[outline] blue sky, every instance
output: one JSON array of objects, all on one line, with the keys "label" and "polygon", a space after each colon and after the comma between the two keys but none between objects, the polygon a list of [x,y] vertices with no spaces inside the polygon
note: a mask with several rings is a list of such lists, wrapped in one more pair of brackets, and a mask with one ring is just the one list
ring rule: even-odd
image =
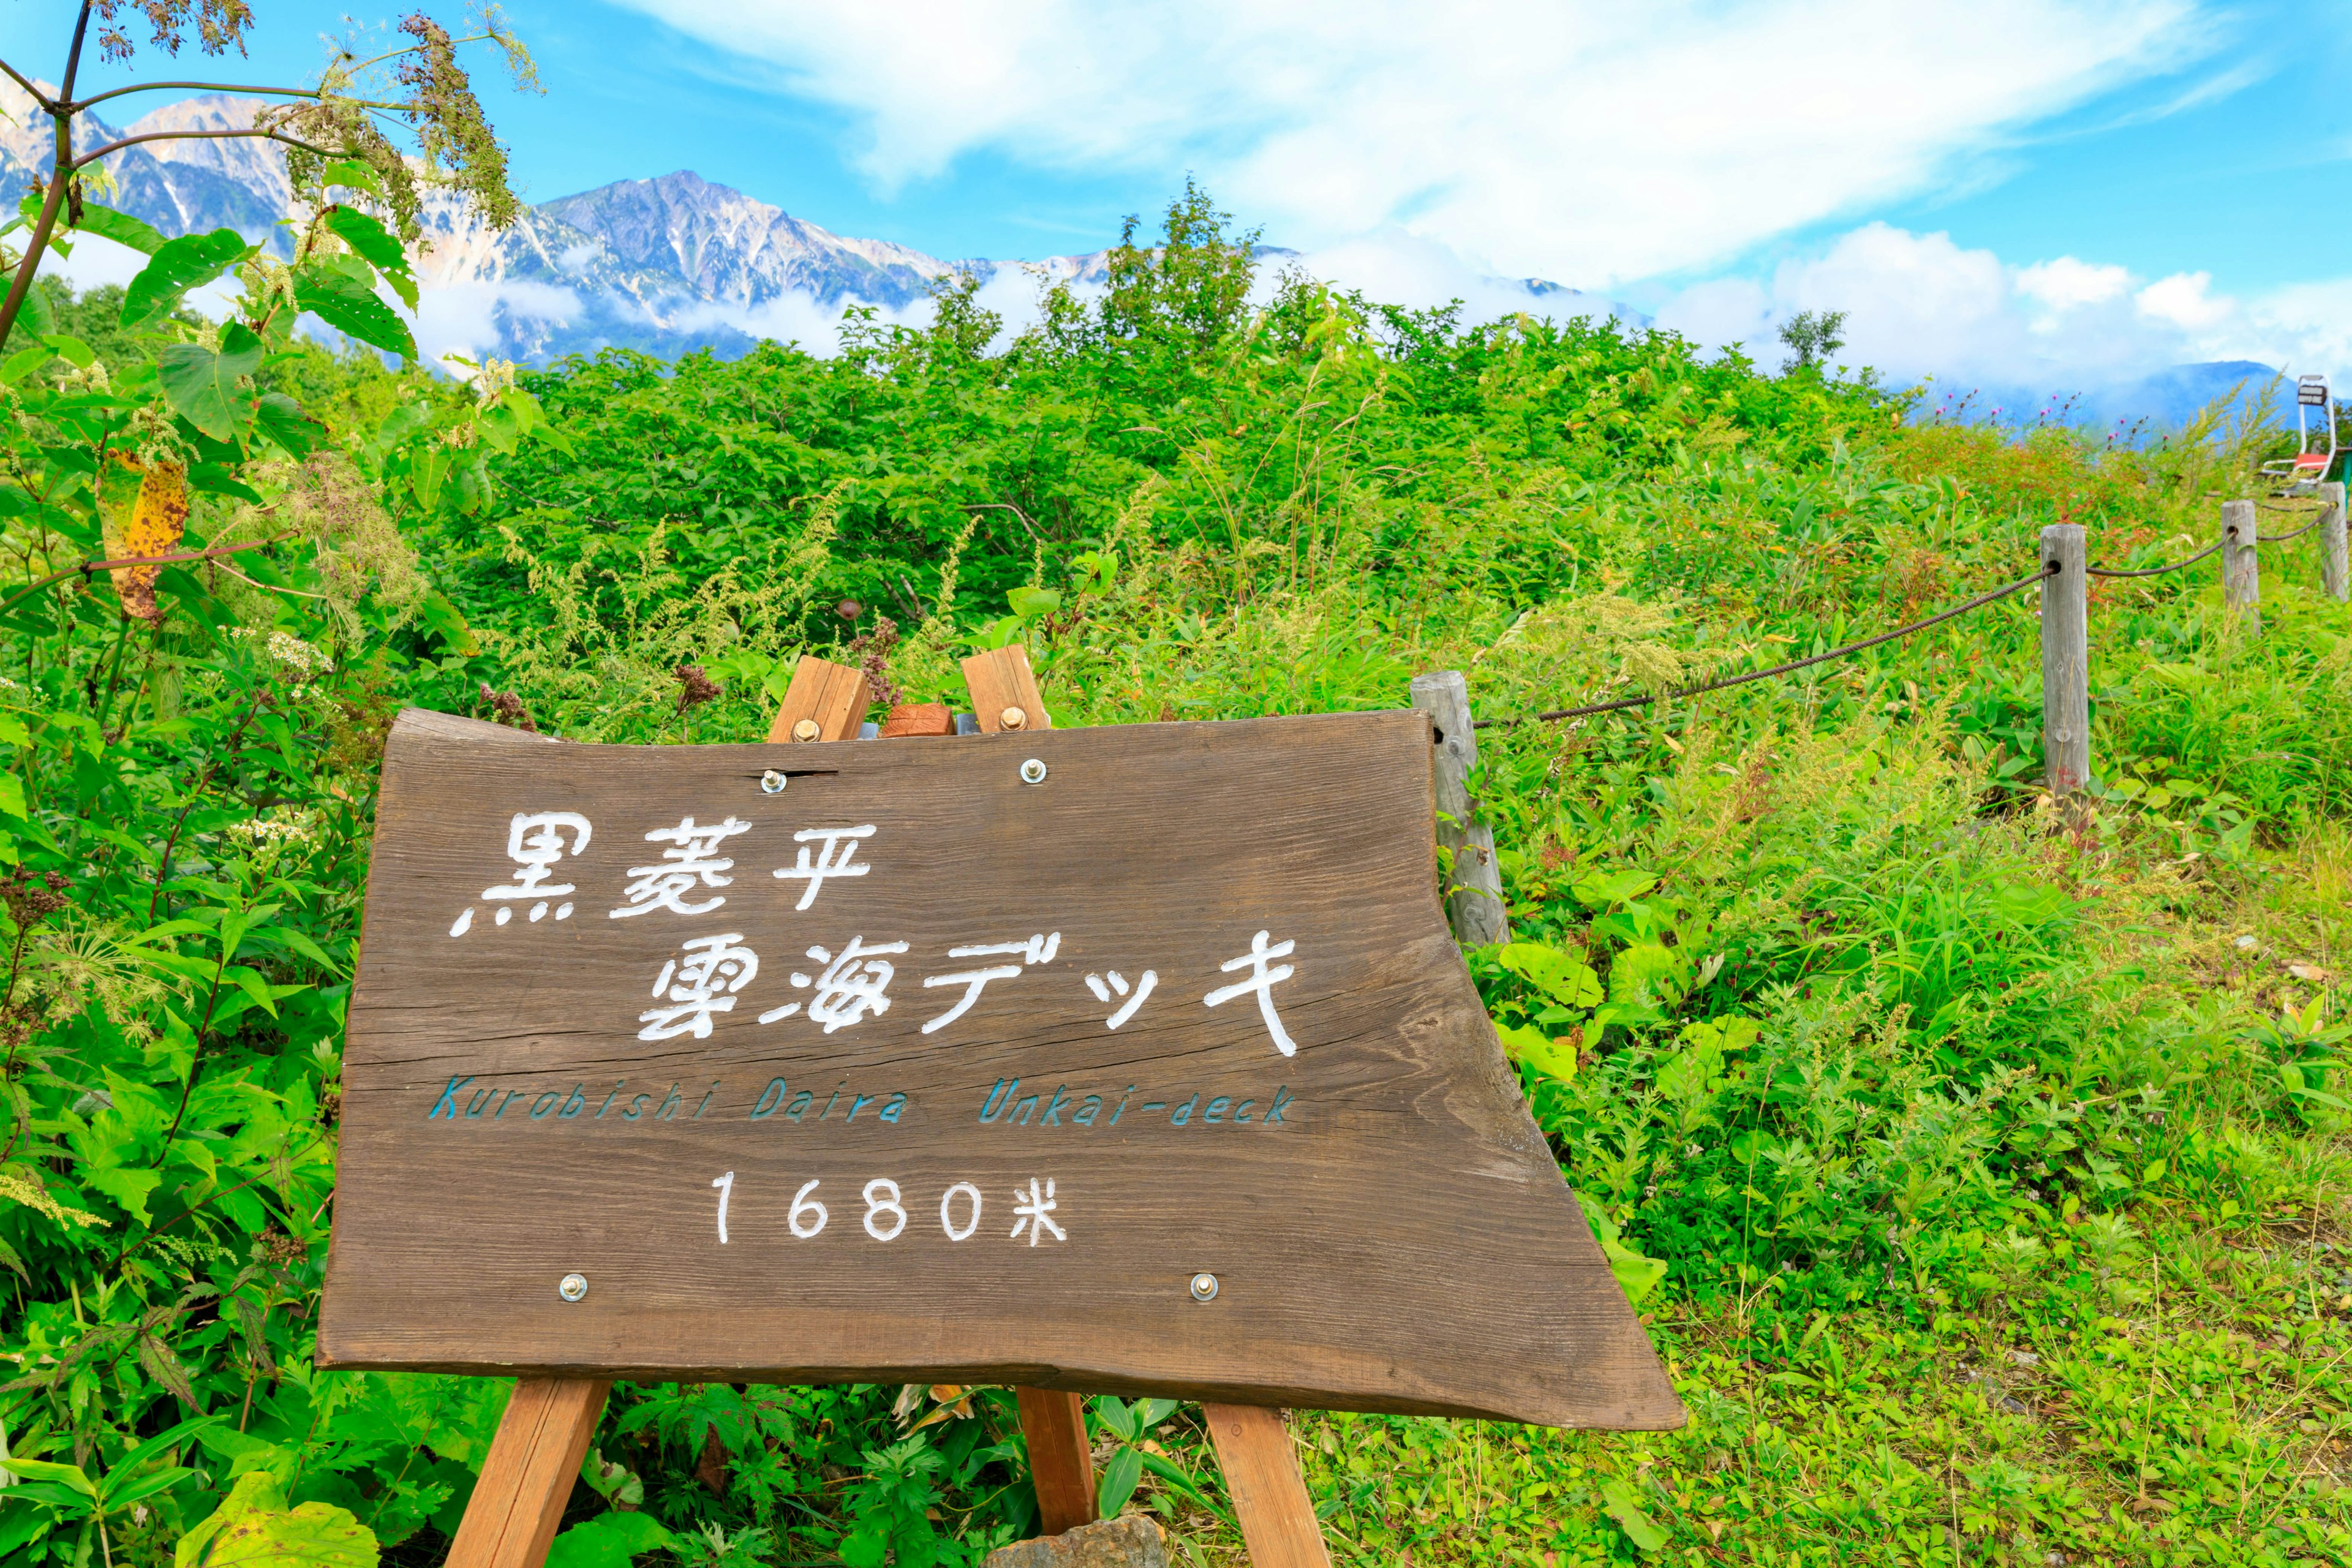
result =
[{"label": "blue sky", "polygon": [[[841,233],[893,239],[940,256],[1030,256],[1098,247],[1127,212],[1154,213],[1191,173],[1271,241],[1307,250],[1318,270],[1397,298],[1468,292],[1475,307],[1507,308],[1479,279],[1536,275],[1609,294],[1704,339],[1759,341],[1791,310],[1823,304],[1853,311],[1854,353],[1906,373],[2120,375],[2185,359],[2250,356],[2305,370],[2352,360],[2352,257],[2344,252],[2352,174],[2352,5],[2172,0],[1766,0],[1445,5],[1235,0],[902,0],[887,8],[845,0],[516,0],[504,9],[538,58],[546,95],[522,99],[480,79],[531,198],[688,167]],[[344,5],[297,7],[265,0],[250,79],[301,78]],[[0,15],[0,54],[49,78],[69,5],[21,1]],[[220,69],[187,50],[189,75]]]}]

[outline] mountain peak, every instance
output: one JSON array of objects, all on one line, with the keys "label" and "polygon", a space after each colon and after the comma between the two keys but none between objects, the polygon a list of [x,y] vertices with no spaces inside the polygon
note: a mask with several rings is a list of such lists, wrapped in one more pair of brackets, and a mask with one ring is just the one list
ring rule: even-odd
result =
[{"label": "mountain peak", "polygon": [[804,292],[827,304],[852,294],[875,302],[893,304],[921,296],[948,266],[936,258],[888,242],[845,239],[756,198],[682,170],[649,180],[625,180],[544,204],[535,211],[597,237],[613,261],[625,267],[671,274],[709,300],[735,305],[758,305],[789,292]]}]

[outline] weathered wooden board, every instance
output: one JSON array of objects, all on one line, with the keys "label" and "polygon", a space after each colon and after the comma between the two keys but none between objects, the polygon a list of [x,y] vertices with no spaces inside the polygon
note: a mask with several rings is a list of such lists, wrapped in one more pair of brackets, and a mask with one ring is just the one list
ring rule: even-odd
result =
[{"label": "weathered wooden board", "polygon": [[1528,1113],[1446,929],[1435,893],[1429,722],[1414,711],[1001,734],[928,741],[648,748],[560,744],[412,710],[390,738],[345,1061],[340,1181],[318,1357],[324,1366],[775,1381],[988,1381],[1263,1404],[1473,1415],[1600,1428],[1672,1426],[1681,1410]]}]

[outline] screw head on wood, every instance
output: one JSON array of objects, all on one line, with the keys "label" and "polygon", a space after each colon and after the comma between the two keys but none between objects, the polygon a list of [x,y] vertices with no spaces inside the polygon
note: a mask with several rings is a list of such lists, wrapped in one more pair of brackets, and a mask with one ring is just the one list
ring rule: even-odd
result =
[{"label": "screw head on wood", "polygon": [[763,793],[772,795],[783,792],[788,784],[787,775],[776,770],[764,771],[760,781],[760,787]]},{"label": "screw head on wood", "polygon": [[1024,710],[1018,706],[1008,706],[1003,710],[1000,715],[1000,727],[1007,731],[1018,731],[1025,728],[1026,717]]},{"label": "screw head on wood", "polygon": [[1044,782],[1048,773],[1047,765],[1041,760],[1033,758],[1024,762],[1019,771],[1021,779],[1026,784],[1034,784]]},{"label": "screw head on wood", "polygon": [[823,729],[814,719],[803,719],[795,722],[791,732],[793,740],[797,742],[814,742],[819,739]]},{"label": "screw head on wood", "polygon": [[576,1303],[584,1299],[588,1290],[588,1281],[583,1274],[573,1272],[563,1277],[558,1286],[558,1293],[564,1301]]},{"label": "screw head on wood", "polygon": [[1202,1271],[1192,1276],[1189,1283],[1189,1293],[1195,1301],[1204,1303],[1211,1301],[1218,1295],[1220,1282],[1213,1273]]}]

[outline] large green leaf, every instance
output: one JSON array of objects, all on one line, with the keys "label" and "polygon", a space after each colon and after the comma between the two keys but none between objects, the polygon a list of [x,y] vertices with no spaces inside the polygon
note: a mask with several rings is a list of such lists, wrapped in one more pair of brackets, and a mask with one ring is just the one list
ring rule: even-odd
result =
[{"label": "large green leaf", "polygon": [[301,310],[315,314],[336,330],[370,345],[414,359],[417,351],[408,328],[363,279],[324,259],[305,264],[295,272],[297,303]]},{"label": "large green leaf", "polygon": [[1656,1551],[1668,1543],[1671,1536],[1641,1509],[1631,1484],[1623,1479],[1612,1479],[1602,1489],[1603,1507],[1638,1549],[1645,1553]]},{"label": "large green leaf", "polygon": [[305,412],[295,399],[283,393],[272,392],[262,395],[255,411],[260,432],[293,457],[300,458],[314,449],[325,434],[324,424]]},{"label": "large green leaf", "polygon": [[339,186],[364,191],[381,196],[383,190],[378,174],[366,163],[356,159],[345,159],[330,163],[320,172],[320,183],[322,189]]},{"label": "large green leaf", "polygon": [[105,237],[152,257],[168,242],[161,233],[144,221],[126,213],[86,203],[79,220],[74,226],[82,231]]},{"label": "large green leaf", "polygon": [[158,377],[173,409],[206,435],[223,442],[236,437],[251,397],[236,384],[258,370],[264,353],[260,341],[242,325],[232,323],[223,333],[221,349],[216,352],[198,344],[169,344],[157,353]]},{"label": "large green leaf", "polygon": [[1623,1241],[1619,1227],[1600,1204],[1580,1192],[1574,1194],[1585,1214],[1596,1241],[1631,1306],[1638,1307],[1642,1300],[1664,1279],[1669,1268],[1667,1260],[1649,1258]]},{"label": "large green leaf", "polygon": [[1134,1492],[1140,1480],[1143,1455],[1134,1447],[1122,1446],[1105,1468],[1098,1488],[1098,1510],[1102,1518],[1114,1520]]},{"label": "large green leaf", "polygon": [[244,258],[249,248],[242,236],[224,226],[206,235],[184,237],[164,242],[128,287],[120,321],[123,327],[134,327],[172,311],[188,290],[210,282]]},{"label": "large green leaf", "polygon": [[61,1483],[85,1497],[95,1497],[97,1489],[80,1467],[42,1460],[9,1458],[0,1460],[0,1467],[12,1475],[26,1480]]},{"label": "large green leaf", "polygon": [[412,311],[417,304],[416,285],[409,274],[409,262],[401,242],[373,216],[349,206],[337,206],[329,210],[326,219],[328,226],[359,256],[380,270]]},{"label": "large green leaf", "polygon": [[652,1552],[675,1549],[678,1541],[649,1515],[640,1512],[614,1511],[600,1515],[563,1531],[554,1539],[547,1557],[547,1568],[628,1568],[635,1557]]},{"label": "large green leaf", "polygon": [[255,1470],[240,1478],[217,1511],[182,1538],[175,1551],[175,1568],[375,1568],[380,1553],[375,1537],[350,1510],[314,1500],[289,1510],[277,1479],[267,1471]]}]

